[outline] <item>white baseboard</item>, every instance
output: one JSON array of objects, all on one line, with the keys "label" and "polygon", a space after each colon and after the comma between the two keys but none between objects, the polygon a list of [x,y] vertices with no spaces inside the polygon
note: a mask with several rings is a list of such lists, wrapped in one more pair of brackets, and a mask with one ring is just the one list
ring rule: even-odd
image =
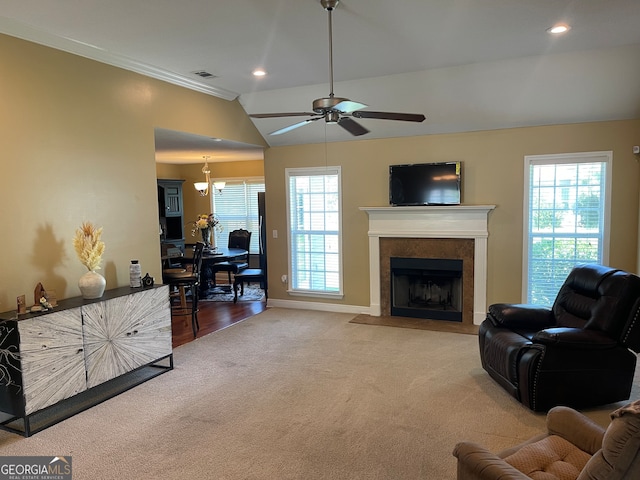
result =
[{"label": "white baseboard", "polygon": [[274,307],[295,309],[321,311],[325,311],[339,313],[350,313],[355,315],[362,314],[370,314],[370,308],[365,306],[361,306],[337,304],[317,302],[313,302],[290,300],[274,299],[268,298],[267,303],[267,307]]},{"label": "white baseboard", "polygon": [[[274,307],[294,309],[332,312],[339,313],[350,313],[356,315],[363,314],[375,316],[380,316],[372,312],[372,308],[365,306],[348,305],[317,302],[312,302],[292,300],[274,299],[269,298],[267,301],[267,307]],[[480,325],[486,317],[486,313],[482,312],[474,312],[473,319],[474,325]]]}]

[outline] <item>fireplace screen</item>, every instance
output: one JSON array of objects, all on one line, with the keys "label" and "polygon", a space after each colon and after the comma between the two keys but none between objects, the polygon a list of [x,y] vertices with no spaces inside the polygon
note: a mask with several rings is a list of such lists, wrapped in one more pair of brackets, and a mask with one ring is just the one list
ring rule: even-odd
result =
[{"label": "fireplace screen", "polygon": [[391,257],[391,315],[418,318],[462,322],[462,274],[463,260],[453,259],[403,258]]}]

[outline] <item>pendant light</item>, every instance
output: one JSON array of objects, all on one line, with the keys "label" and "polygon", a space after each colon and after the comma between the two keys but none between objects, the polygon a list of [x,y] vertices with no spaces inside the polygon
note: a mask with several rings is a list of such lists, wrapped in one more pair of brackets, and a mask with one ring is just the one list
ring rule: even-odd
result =
[{"label": "pendant light", "polygon": [[[199,192],[201,196],[206,196],[209,192],[209,188],[211,184],[210,175],[210,170],[208,164],[208,160],[211,156],[203,156],[205,163],[202,169],[202,172],[205,176],[205,182],[194,182],[194,188]],[[225,186],[226,186],[226,182],[222,181],[214,181],[213,186],[220,194]]]}]

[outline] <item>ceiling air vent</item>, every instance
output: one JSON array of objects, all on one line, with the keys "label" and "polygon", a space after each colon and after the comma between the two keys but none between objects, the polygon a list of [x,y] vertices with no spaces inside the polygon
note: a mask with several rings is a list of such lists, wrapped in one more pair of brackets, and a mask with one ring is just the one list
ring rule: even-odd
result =
[{"label": "ceiling air vent", "polygon": [[216,76],[204,70],[200,70],[198,71],[192,72],[196,75],[204,79],[210,80],[216,78]]}]

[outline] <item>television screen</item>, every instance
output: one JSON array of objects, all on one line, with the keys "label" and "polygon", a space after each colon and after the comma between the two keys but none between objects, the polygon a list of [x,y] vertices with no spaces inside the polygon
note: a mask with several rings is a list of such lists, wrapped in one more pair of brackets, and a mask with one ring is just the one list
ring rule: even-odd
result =
[{"label": "television screen", "polygon": [[390,165],[389,170],[389,190],[390,204],[394,206],[429,205],[456,205],[461,203],[461,162],[444,162],[442,163],[433,163],[398,165]]}]

